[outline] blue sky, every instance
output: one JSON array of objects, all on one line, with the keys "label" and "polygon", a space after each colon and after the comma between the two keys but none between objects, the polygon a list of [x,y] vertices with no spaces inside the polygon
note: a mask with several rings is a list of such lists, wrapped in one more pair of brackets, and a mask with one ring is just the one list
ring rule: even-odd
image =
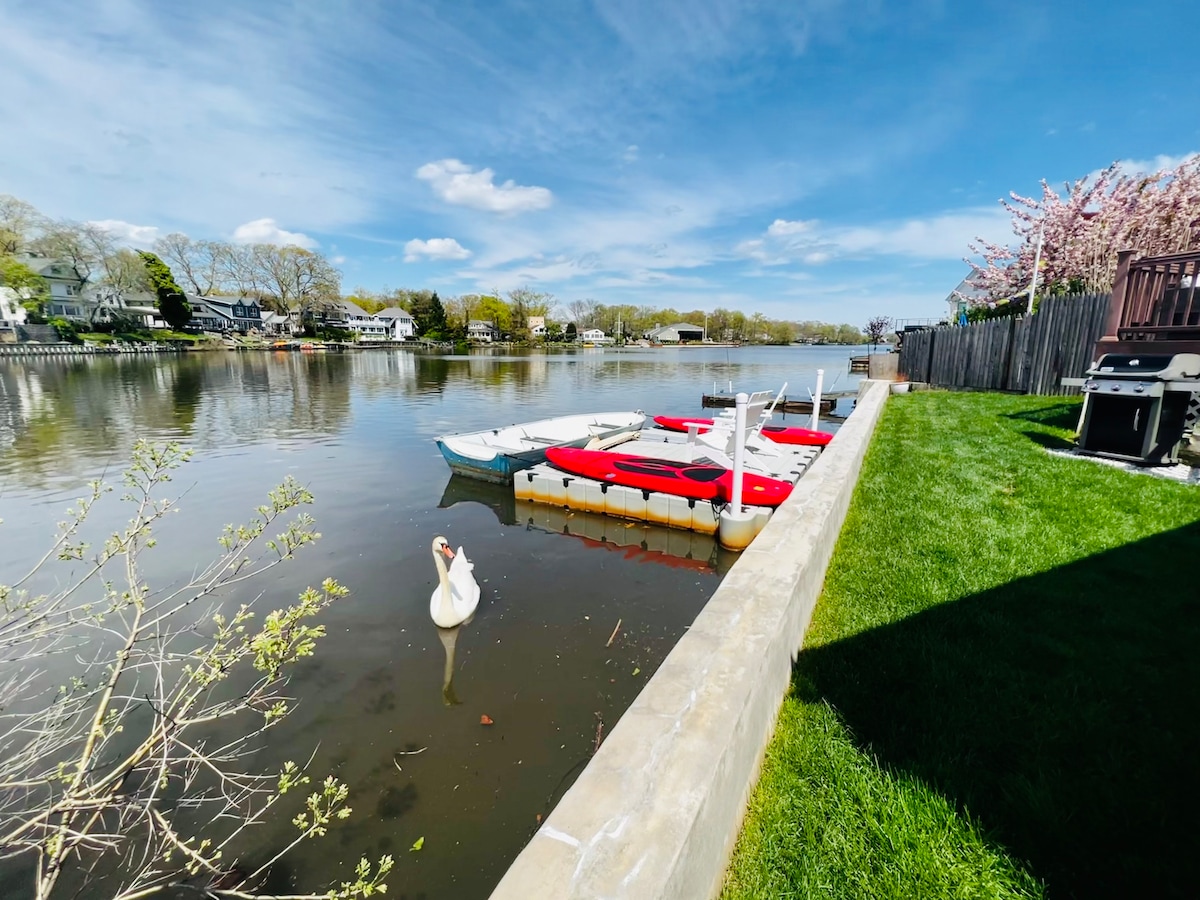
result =
[{"label": "blue sky", "polygon": [[1157,43],[1184,6],[1150,0],[1135,9],[1093,3],[792,0],[788,2],[597,0],[590,2],[205,2],[5,0],[0,18],[0,187],[54,216],[104,222],[136,244],[173,230],[204,238],[292,241],[318,248],[340,265],[344,288],[431,287],[446,295],[526,285],[571,300],[759,311],[773,318],[863,322],[871,316],[936,317],[961,276],[973,237],[1004,239],[1012,232],[996,201],[1010,190],[1034,195],[1041,177],[1058,184],[1126,159],[1133,168],[1180,159],[1200,148],[1194,54]]}]

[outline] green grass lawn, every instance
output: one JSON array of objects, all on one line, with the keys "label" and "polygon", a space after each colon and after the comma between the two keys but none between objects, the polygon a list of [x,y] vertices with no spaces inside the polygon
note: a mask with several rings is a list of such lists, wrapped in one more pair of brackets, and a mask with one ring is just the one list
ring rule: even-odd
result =
[{"label": "green grass lawn", "polygon": [[190,343],[201,343],[215,341],[207,335],[201,335],[164,329],[157,329],[144,333],[121,333],[117,334],[96,332],[80,332],[79,336],[83,341],[100,344],[111,343],[118,340],[129,343],[165,342],[180,341]]},{"label": "green grass lawn", "polygon": [[1079,414],[1077,400],[928,392],[892,398],[874,438],[740,836],[722,896],[727,898],[1195,897],[1200,890],[1200,489],[1047,453],[1046,448],[1067,446]]}]

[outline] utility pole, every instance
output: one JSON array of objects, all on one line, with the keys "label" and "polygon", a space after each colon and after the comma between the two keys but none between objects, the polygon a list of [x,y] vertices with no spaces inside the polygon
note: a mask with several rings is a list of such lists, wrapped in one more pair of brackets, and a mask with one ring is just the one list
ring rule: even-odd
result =
[{"label": "utility pole", "polygon": [[1044,221],[1039,228],[1038,238],[1036,246],[1033,272],[1029,294],[1026,316],[1032,316],[1034,312],[1034,302],[1037,283],[1038,279],[1044,234]]}]

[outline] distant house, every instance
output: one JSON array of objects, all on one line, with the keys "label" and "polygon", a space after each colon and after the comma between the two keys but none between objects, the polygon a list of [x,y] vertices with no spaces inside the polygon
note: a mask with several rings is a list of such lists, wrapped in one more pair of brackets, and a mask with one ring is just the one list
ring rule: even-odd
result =
[{"label": "distant house", "polygon": [[293,333],[293,320],[289,315],[277,313],[266,309],[261,311],[262,329],[265,334],[274,335],[285,335]]},{"label": "distant house", "polygon": [[671,325],[659,327],[645,333],[644,337],[649,340],[661,343],[681,343],[691,341],[702,341],[704,337],[704,331],[702,327],[684,323],[677,323]]},{"label": "distant house", "polygon": [[27,312],[21,304],[21,299],[16,290],[0,284],[0,330],[7,331],[12,331],[15,325],[24,323],[27,318]]},{"label": "distant house", "polygon": [[86,282],[69,263],[53,258],[31,255],[19,255],[16,260],[25,265],[44,279],[49,290],[49,298],[46,303],[45,310],[47,316],[64,318],[79,321],[87,321],[93,317],[93,312],[84,296]]},{"label": "distant house", "polygon": [[[343,322],[340,326],[352,332],[358,340],[380,341],[389,339],[388,333],[390,325],[369,313],[353,302],[348,300],[342,300],[332,308],[331,312],[340,311]],[[334,324],[331,318],[329,324]]]},{"label": "distant house", "polygon": [[499,332],[491,323],[479,320],[471,320],[468,325],[467,336],[469,340],[473,340],[487,342],[492,342],[499,339]]},{"label": "distant house", "polygon": [[531,336],[538,337],[544,337],[547,330],[545,316],[529,316],[527,319],[527,325]]},{"label": "distant house", "polygon": [[99,321],[106,321],[117,315],[125,319],[134,320],[149,328],[165,328],[169,327],[158,308],[156,295],[148,292],[135,292],[115,300],[110,298],[100,302],[95,318]]},{"label": "distant house", "polygon": [[212,332],[229,333],[235,332],[244,334],[252,330],[264,331],[263,311],[257,300],[244,297],[207,297],[191,294],[185,294],[192,311],[189,326]]},{"label": "distant house", "polygon": [[397,341],[405,340],[415,337],[416,332],[415,321],[410,313],[399,307],[389,307],[376,313],[374,317],[386,326],[386,335],[385,339]]},{"label": "distant house", "polygon": [[[21,254],[16,257],[16,261],[26,266],[45,280],[49,295],[45,302],[44,311],[48,317],[59,317],[78,322],[94,321],[102,317],[99,313],[106,308],[118,308],[123,305],[119,299],[115,300],[89,293],[87,281],[81,277],[71,264],[62,260],[34,254]],[[13,289],[0,288],[9,298],[19,306],[19,298]]]},{"label": "distant house", "polygon": [[986,299],[987,293],[969,284],[970,274],[958,284],[958,286],[945,298],[948,309],[947,321],[951,323],[959,323],[972,303]]},{"label": "distant house", "polygon": [[608,336],[600,329],[593,328],[580,332],[578,336],[579,341],[589,343],[600,344],[613,343],[614,339]]},{"label": "distant house", "polygon": [[[65,261],[35,254],[20,254],[15,259],[44,279],[49,296],[44,300],[44,313],[48,317],[88,323],[107,321],[118,315],[124,318],[137,320],[149,326],[162,327],[166,325],[158,313],[155,296],[145,292],[127,293],[109,290],[101,286],[90,284],[80,276],[74,266]],[[0,309],[0,321],[24,321],[24,310],[20,304],[22,297],[13,289],[0,285],[0,295],[7,307]]]}]

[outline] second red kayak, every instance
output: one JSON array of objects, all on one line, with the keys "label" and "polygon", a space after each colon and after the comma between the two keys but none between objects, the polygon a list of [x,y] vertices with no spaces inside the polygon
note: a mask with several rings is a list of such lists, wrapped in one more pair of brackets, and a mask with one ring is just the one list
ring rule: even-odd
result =
[{"label": "second red kayak", "polygon": [[[567,472],[599,481],[695,499],[728,503],[732,498],[733,484],[732,471],[719,466],[677,462],[603,451],[552,447],[547,450],[547,459],[555,466]],[[743,501],[749,505],[776,507],[785,500],[793,489],[790,482],[749,473],[743,473]]]},{"label": "second red kayak", "polygon": [[[762,428],[762,435],[777,443],[783,444],[817,446],[825,446],[833,439],[833,434],[798,427],[776,426],[767,425]],[[690,423],[700,425],[699,433],[703,433],[711,429],[713,419],[654,416],[654,422],[663,428],[671,431],[686,432]]]}]

